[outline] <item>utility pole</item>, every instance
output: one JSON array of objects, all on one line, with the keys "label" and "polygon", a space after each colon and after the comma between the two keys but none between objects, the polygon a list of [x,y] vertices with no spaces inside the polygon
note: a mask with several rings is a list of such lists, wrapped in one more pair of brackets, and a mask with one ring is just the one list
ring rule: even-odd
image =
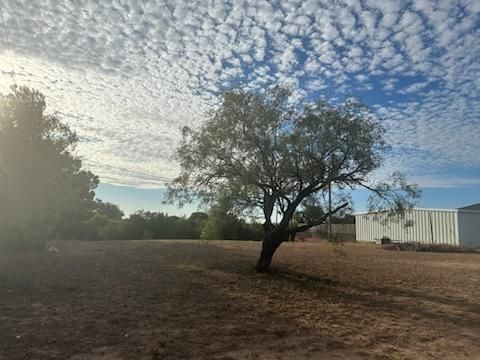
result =
[{"label": "utility pole", "polygon": [[[331,219],[332,213],[331,215],[332,207],[332,196],[331,181],[330,179],[328,186],[328,210],[329,214],[328,219],[328,241],[331,242],[332,240],[332,223]],[[334,166],[334,154],[332,154],[331,163],[331,172],[333,172]]]},{"label": "utility pole", "polygon": [[330,180],[328,187],[328,210],[329,214],[328,219],[328,241],[331,242],[332,234],[331,217],[332,205],[331,182]]}]

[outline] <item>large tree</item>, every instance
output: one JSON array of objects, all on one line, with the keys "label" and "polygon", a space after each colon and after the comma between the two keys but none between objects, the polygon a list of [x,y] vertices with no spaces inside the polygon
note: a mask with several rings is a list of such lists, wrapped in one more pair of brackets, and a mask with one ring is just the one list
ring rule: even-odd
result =
[{"label": "large tree", "polygon": [[[264,219],[264,239],[261,253],[257,266],[257,271],[268,271],[275,250],[291,235],[321,223],[326,217],[348,207],[348,201],[337,203],[331,211],[326,211],[320,219],[301,226],[290,226],[292,217],[305,200],[315,194],[325,194],[330,185],[335,191],[360,187],[370,189],[375,196],[370,203],[372,207],[393,209],[400,211],[412,205],[411,199],[419,196],[415,186],[407,184],[401,175],[394,173],[389,182],[375,183],[371,176],[381,165],[384,152],[387,148],[384,138],[385,129],[365,106],[353,99],[348,99],[340,106],[321,101],[300,104],[293,101],[289,91],[278,88],[263,94],[240,91],[232,91],[225,94],[221,105],[198,129],[184,128],[182,140],[176,152],[181,166],[181,174],[170,184],[168,198],[181,204],[199,198],[207,202],[223,201],[230,204],[231,212],[239,212],[260,210]],[[276,221],[275,211],[280,212],[280,218]]]},{"label": "large tree", "polygon": [[9,94],[0,96],[0,240],[11,245],[27,247],[42,245],[44,241],[52,237],[57,229],[63,213],[76,213],[76,209],[82,208],[90,209],[94,195],[93,189],[98,185],[98,178],[88,171],[82,170],[81,160],[72,153],[79,138],[55,114],[45,114],[46,105],[44,96],[39,92],[26,87],[13,86]]}]

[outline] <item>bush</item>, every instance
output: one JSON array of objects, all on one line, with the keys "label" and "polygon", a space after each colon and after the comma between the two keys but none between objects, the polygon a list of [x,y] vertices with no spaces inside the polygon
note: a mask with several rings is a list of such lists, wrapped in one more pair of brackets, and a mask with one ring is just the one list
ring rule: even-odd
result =
[{"label": "bush", "polygon": [[383,249],[388,250],[410,251],[427,252],[435,252],[458,253],[480,253],[479,249],[472,248],[464,246],[458,246],[443,244],[425,244],[414,242],[407,242],[403,243],[388,244],[383,245]]},{"label": "bush", "polygon": [[261,224],[253,223],[248,223],[244,220],[237,217],[232,214],[230,214],[219,206],[214,206],[209,211],[207,220],[204,223],[201,233],[201,239],[208,240],[261,240],[263,237],[263,228]]},{"label": "bush", "polygon": [[392,242],[390,238],[386,236],[383,236],[381,239],[381,244],[391,244]]},{"label": "bush", "polygon": [[123,227],[123,223],[120,221],[111,221],[111,220],[101,228],[98,229],[98,237],[96,237],[100,240],[115,240],[122,239],[123,234],[124,232]]}]

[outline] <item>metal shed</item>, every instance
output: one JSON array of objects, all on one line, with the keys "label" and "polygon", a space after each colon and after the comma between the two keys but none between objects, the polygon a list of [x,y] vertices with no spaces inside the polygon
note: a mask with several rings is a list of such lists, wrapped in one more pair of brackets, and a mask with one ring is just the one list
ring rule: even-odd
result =
[{"label": "metal shed", "polygon": [[355,214],[356,241],[376,242],[385,237],[389,238],[392,242],[413,242],[455,245],[460,246],[480,247],[480,203],[466,207],[457,209],[432,209],[416,208],[406,211],[405,216],[389,218],[386,213],[378,212],[368,212]]}]

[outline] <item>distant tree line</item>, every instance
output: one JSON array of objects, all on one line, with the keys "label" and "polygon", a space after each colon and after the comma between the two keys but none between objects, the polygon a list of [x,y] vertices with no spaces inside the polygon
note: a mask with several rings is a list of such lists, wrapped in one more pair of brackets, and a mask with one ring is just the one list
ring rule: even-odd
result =
[{"label": "distant tree line", "polygon": [[218,207],[212,207],[208,213],[196,212],[187,217],[171,216],[162,212],[138,211],[126,218],[117,205],[102,201],[97,199],[93,205],[89,218],[85,219],[75,218],[59,223],[55,237],[59,239],[94,240],[126,240],[149,239],[195,239],[258,240],[262,239],[262,225],[244,220],[228,214]]}]

